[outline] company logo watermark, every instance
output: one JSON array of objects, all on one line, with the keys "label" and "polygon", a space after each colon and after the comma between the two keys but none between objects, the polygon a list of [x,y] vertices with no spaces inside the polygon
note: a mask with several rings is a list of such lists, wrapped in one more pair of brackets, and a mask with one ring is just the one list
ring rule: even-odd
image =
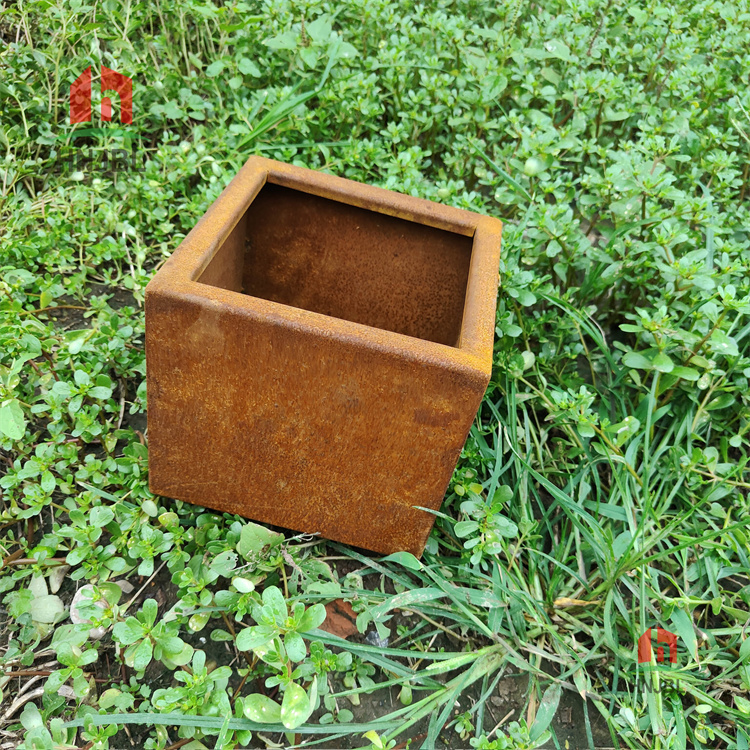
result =
[{"label": "company logo watermark", "polygon": [[[664,644],[668,645],[669,661],[672,665],[677,663],[677,635],[661,627],[656,627],[656,634],[657,649],[656,660],[660,664],[665,662],[665,655],[664,646],[658,644]],[[639,664],[650,664],[652,660],[652,628],[648,628],[638,639],[638,660]]]},{"label": "company logo watermark", "polygon": [[[680,691],[680,681],[677,677],[675,668],[678,662],[678,636],[660,626],[654,628],[648,628],[639,638],[637,642],[637,657],[638,665],[644,676],[641,686],[642,692],[659,694],[666,688]],[[654,634],[656,648],[654,657]]]},{"label": "company logo watermark", "polygon": [[[144,154],[137,147],[138,134],[131,128],[133,121],[133,81],[131,77],[105,66],[100,65],[99,110],[102,127],[80,128],[59,135],[58,139],[65,142],[58,154],[55,166],[55,172],[68,172],[80,181],[103,175],[116,177],[120,173],[135,173],[144,172]],[[94,106],[92,95],[92,66],[88,66],[69,87],[69,124],[74,125],[92,122]],[[95,141],[103,139],[122,139],[129,148],[113,147],[97,145]],[[113,93],[119,98],[119,115],[120,127],[105,124],[113,121]],[[83,146],[74,142],[84,138],[95,140],[93,144],[89,141]]]},{"label": "company logo watermark", "polygon": [[[92,122],[92,82],[91,65],[74,81],[70,88],[70,124]],[[120,98],[120,119],[123,124],[132,124],[132,78],[101,65],[101,93],[111,90],[116,92]],[[101,99],[101,119],[105,122],[110,122],[112,118],[112,99],[108,96]]]}]

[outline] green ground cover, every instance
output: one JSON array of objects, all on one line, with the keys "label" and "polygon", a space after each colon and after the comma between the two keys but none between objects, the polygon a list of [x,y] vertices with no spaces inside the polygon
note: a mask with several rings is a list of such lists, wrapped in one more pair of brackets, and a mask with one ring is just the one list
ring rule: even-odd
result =
[{"label": "green ground cover", "polygon": [[[569,695],[579,695],[580,747],[748,749],[750,738],[750,550],[748,507],[750,264],[748,173],[750,162],[750,10],[744,2],[643,3],[550,0],[546,3],[250,2],[6,2],[0,11],[0,597],[0,741],[26,748],[225,748],[320,741],[326,747],[564,747],[555,715]],[[494,374],[421,563],[405,554],[381,561],[324,541],[311,542],[148,493],[143,336],[143,287],[249,155],[255,153],[500,217],[505,221]],[[134,124],[91,123],[105,132],[78,137],[68,118],[68,87],[89,64],[96,74],[102,64],[134,78]],[[656,625],[678,634],[677,664],[637,664],[636,638]],[[96,164],[63,163],[82,144],[95,156],[110,148],[135,148],[142,171],[113,173]],[[344,642],[321,629],[327,601],[350,602],[360,633]],[[503,721],[491,701],[510,672],[524,678],[520,701]],[[97,626],[70,621],[71,597],[88,583],[76,611]],[[372,702],[372,694],[389,689],[393,701]]]}]

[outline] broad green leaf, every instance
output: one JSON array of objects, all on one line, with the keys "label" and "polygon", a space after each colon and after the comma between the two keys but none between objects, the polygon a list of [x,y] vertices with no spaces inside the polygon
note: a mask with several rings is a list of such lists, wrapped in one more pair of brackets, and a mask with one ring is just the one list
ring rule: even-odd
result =
[{"label": "broad green leaf", "polygon": [[721,330],[716,330],[711,336],[708,341],[709,348],[715,353],[727,356],[739,356],[739,351],[735,339],[729,336]]},{"label": "broad green leaf", "polygon": [[602,119],[606,122],[618,122],[626,119],[632,114],[629,110],[620,109],[616,110],[609,106],[605,106]]},{"label": "broad green leaf", "polygon": [[544,49],[549,57],[558,58],[565,61],[572,61],[573,59],[568,46],[560,39],[551,39],[544,42]]},{"label": "broad green leaf", "polygon": [[22,439],[25,433],[26,420],[21,406],[18,401],[14,399],[5,403],[0,409],[0,433],[13,440],[18,440]]},{"label": "broad green leaf", "polygon": [[510,486],[506,485],[500,485],[495,492],[492,498],[492,502],[497,502],[506,503],[510,502],[513,498],[513,490]]},{"label": "broad green leaf", "polygon": [[332,25],[329,17],[325,15],[321,15],[316,19],[306,25],[306,32],[314,42],[322,42],[327,41],[331,34],[332,29]]},{"label": "broad green leaf", "polygon": [[210,612],[198,612],[191,616],[188,621],[188,626],[191,631],[198,632],[204,628],[210,619]]},{"label": "broad green leaf", "polygon": [[284,538],[282,534],[273,531],[263,526],[248,521],[243,527],[241,531],[240,539],[237,545],[237,550],[240,555],[246,559],[259,555],[267,548],[276,546],[282,542]]},{"label": "broad green leaf", "polygon": [[162,651],[170,657],[179,654],[182,650],[184,646],[182,639],[177,636],[168,636],[166,637],[161,637],[157,638],[157,642]]},{"label": "broad green leaf", "polygon": [[29,582],[29,589],[35,598],[46,596],[49,592],[46,580],[44,576],[40,574],[34,574]]},{"label": "broad green leaf", "polygon": [[652,361],[652,367],[656,370],[663,373],[670,373],[674,368],[674,363],[670,357],[664,352],[659,352],[654,357]]},{"label": "broad green leaf", "polygon": [[170,101],[165,104],[163,109],[165,116],[169,119],[177,120],[185,118],[185,113],[174,101]]},{"label": "broad green leaf", "polygon": [[623,356],[622,361],[624,365],[630,368],[648,370],[652,368],[651,360],[646,357],[642,354],[635,352],[628,352]]},{"label": "broad green leaf", "polygon": [[551,723],[557,710],[560,701],[562,690],[559,683],[552,683],[545,691],[536,714],[536,717],[529,731],[531,739],[535,740],[541,736],[547,729]]},{"label": "broad green leaf", "polygon": [[158,612],[158,605],[155,599],[148,599],[143,602],[141,613],[143,621],[148,628],[152,627],[155,623]]},{"label": "broad green leaf", "polygon": [[208,66],[205,71],[206,75],[210,77],[215,77],[222,73],[225,67],[225,63],[221,60],[217,60]]},{"label": "broad green leaf", "polygon": [[261,70],[253,61],[247,58],[241,58],[238,63],[238,68],[241,73],[245,75],[250,75],[257,78],[261,76]]},{"label": "broad green leaf", "polygon": [[182,666],[190,663],[194,653],[194,648],[189,644],[183,642],[181,650],[177,653],[170,653],[167,655],[162,657],[162,662],[167,658],[174,666]]},{"label": "broad green leaf", "polygon": [[116,623],[113,629],[113,636],[121,645],[131,645],[144,637],[145,632],[142,624],[137,618],[130,616],[124,621]]},{"label": "broad green leaf", "polygon": [[269,586],[264,589],[262,595],[263,604],[272,611],[276,619],[277,623],[283,621],[288,615],[287,605],[283,595],[279,588],[275,586]]},{"label": "broad green leaf", "polygon": [[476,521],[470,520],[466,520],[455,523],[454,532],[458,538],[463,538],[472,534],[479,529],[479,523]]},{"label": "broad green leaf", "polygon": [[23,712],[21,714],[20,719],[23,726],[27,731],[38,727],[42,727],[44,723],[42,716],[37,707],[33,702],[30,701],[25,704]]},{"label": "broad green leaf", "polygon": [[65,612],[65,607],[59,596],[51,594],[35,597],[31,603],[30,609],[32,620],[41,623],[54,623],[60,620],[63,616]]},{"label": "broad green leaf", "polygon": [[194,674],[199,674],[205,672],[206,655],[205,651],[197,650],[194,654],[193,660],[191,666]]},{"label": "broad green leaf", "polygon": [[281,720],[284,726],[289,729],[293,729],[305,722],[312,712],[312,708],[306,691],[296,683],[292,682],[287,685],[285,690],[281,708]]},{"label": "broad green leaf", "polygon": [[236,641],[236,647],[241,651],[249,651],[267,645],[274,637],[277,631],[272,628],[264,626],[254,626],[241,631],[237,634]]},{"label": "broad green leaf", "polygon": [[512,520],[501,514],[496,514],[492,520],[493,527],[503,536],[509,538],[515,538],[518,534],[518,527]]},{"label": "broad green leaf", "polygon": [[226,550],[215,557],[210,566],[212,571],[227,578],[233,569],[237,566],[238,554],[232,550]]},{"label": "broad green leaf", "polygon": [[423,566],[422,564],[412,553],[401,551],[382,558],[381,562],[395,562],[411,570],[416,571],[421,570]]},{"label": "broad green leaf", "polygon": [[45,470],[41,477],[40,485],[43,491],[47,494],[51,494],[56,486],[56,480],[53,474],[49,470]]},{"label": "broad green leaf", "polygon": [[266,40],[263,43],[271,49],[279,50],[283,49],[288,50],[296,50],[298,45],[299,35],[293,31],[288,31]]},{"label": "broad green leaf", "polygon": [[607,428],[607,432],[614,434],[614,441],[617,446],[621,446],[637,433],[640,428],[640,422],[635,416],[628,416],[623,420],[616,424],[611,425]]},{"label": "broad green leaf", "polygon": [[74,373],[74,380],[77,385],[81,386],[90,385],[91,381],[90,377],[86,371],[82,369],[77,369]]},{"label": "broad green leaf", "polygon": [[146,669],[152,660],[153,650],[153,646],[151,640],[147,637],[136,646],[130,646],[133,651],[129,654],[131,665],[136,671],[140,672]]},{"label": "broad green leaf", "polygon": [[123,694],[118,688],[111,688],[104,691],[99,697],[98,702],[99,707],[105,709],[111,708],[116,705],[118,698]]},{"label": "broad green leaf", "polygon": [[693,368],[682,366],[675,366],[672,371],[671,374],[689,382],[697,381],[701,374]]},{"label": "broad green leaf", "polygon": [[728,392],[720,394],[709,402],[706,408],[708,411],[723,409],[728,407],[736,403],[736,399],[734,393]]},{"label": "broad green leaf", "polygon": [[306,645],[301,635],[295,631],[291,631],[284,636],[284,644],[288,657],[294,662],[300,662],[306,657],[307,653]]},{"label": "broad green leaf", "polygon": [[104,400],[110,398],[112,394],[112,388],[104,386],[95,386],[88,391],[88,395],[93,398]]},{"label": "broad green leaf", "polygon": [[232,668],[228,666],[222,666],[214,669],[211,673],[211,679],[216,682],[227,680],[232,676],[233,672]]},{"label": "broad green leaf", "polygon": [[559,84],[562,79],[560,75],[552,68],[548,67],[543,67],[540,72],[541,76],[551,83],[555,86]]},{"label": "broad green leaf", "polygon": [[357,48],[350,43],[341,41],[340,38],[335,38],[329,47],[329,55],[335,55],[336,58],[352,59],[358,56]]},{"label": "broad green leaf", "polygon": [[243,594],[252,592],[256,588],[252,581],[246,578],[238,577],[232,578],[232,584],[238,592]]},{"label": "broad green leaf", "polygon": [[149,499],[142,501],[141,508],[149,517],[153,518],[158,515],[158,507],[154,501]]},{"label": "broad green leaf", "polygon": [[98,528],[106,526],[109,523],[114,519],[114,513],[110,507],[106,506],[96,506],[91,509],[89,517],[89,521],[91,525]]},{"label": "broad green leaf", "polygon": [[508,80],[506,76],[501,74],[497,74],[488,77],[484,82],[482,90],[482,98],[485,103],[493,103],[503,92],[507,88]]},{"label": "broad green leaf", "polygon": [[226,642],[234,640],[233,636],[228,632],[219,628],[213,628],[210,633],[210,640],[217,642]]},{"label": "broad green leaf", "polygon": [[316,603],[305,611],[298,624],[298,630],[303,633],[319,627],[326,620],[326,610],[324,605],[320,603]]},{"label": "broad green leaf", "polygon": [[243,713],[248,719],[262,723],[279,723],[281,720],[281,707],[277,702],[266,696],[261,694],[253,694],[244,698],[243,705]]}]

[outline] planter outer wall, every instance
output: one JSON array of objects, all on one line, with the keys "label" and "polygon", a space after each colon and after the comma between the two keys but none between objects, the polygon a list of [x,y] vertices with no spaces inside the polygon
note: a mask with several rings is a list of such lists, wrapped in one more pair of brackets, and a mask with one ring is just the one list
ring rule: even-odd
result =
[{"label": "planter outer wall", "polygon": [[[151,281],[146,290],[146,336],[150,489],[155,493],[386,554],[401,550],[421,555],[435,517],[427,509],[438,510],[491,374],[501,222],[427,201],[253,156]],[[253,233],[251,205],[267,183],[374,212],[387,222],[394,217],[472,239],[465,300],[455,347],[247,294],[248,235]],[[264,221],[276,220],[271,211]]]}]

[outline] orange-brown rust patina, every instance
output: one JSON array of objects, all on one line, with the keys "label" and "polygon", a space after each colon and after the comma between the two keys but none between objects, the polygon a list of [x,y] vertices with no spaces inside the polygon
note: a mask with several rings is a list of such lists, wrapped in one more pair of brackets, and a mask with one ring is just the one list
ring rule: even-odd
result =
[{"label": "orange-brown rust patina", "polygon": [[491,374],[501,226],[499,221],[435,203],[253,156],[149,284],[146,293],[146,334],[150,487],[155,493],[384,553],[405,550],[421,555],[435,517],[423,508],[438,509]]}]

